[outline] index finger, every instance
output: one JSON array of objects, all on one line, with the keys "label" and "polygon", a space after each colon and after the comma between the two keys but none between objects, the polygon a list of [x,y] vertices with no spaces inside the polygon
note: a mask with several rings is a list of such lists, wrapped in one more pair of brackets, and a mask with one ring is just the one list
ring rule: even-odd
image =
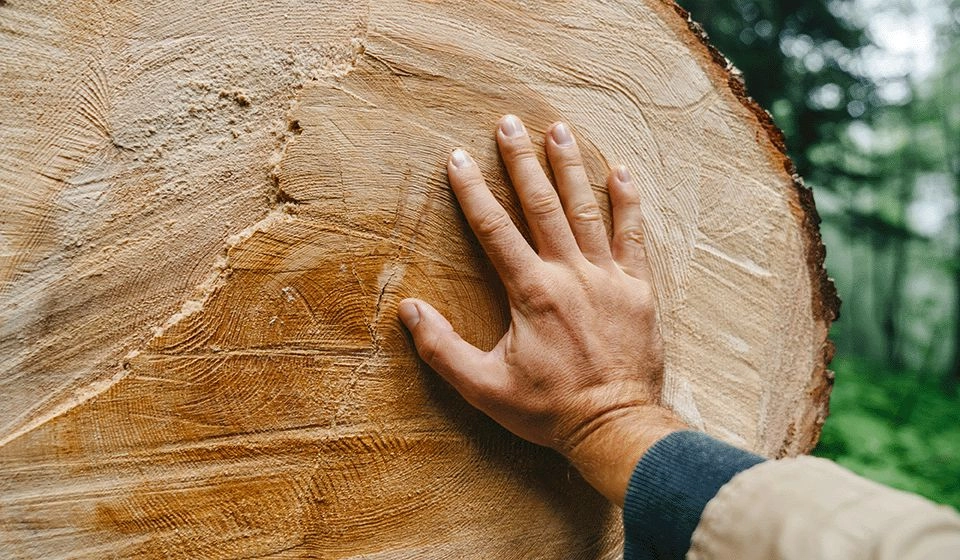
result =
[{"label": "index finger", "polygon": [[509,288],[510,281],[517,279],[534,264],[539,262],[539,258],[518,230],[507,212],[499,203],[486,185],[479,168],[467,152],[457,148],[451,155],[448,162],[448,172],[452,188],[460,204],[468,223],[480,242],[504,283]]}]

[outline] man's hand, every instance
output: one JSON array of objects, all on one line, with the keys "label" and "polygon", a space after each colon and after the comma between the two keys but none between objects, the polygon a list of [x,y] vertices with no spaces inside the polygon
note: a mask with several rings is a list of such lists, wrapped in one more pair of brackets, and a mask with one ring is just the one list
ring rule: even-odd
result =
[{"label": "man's hand", "polygon": [[551,447],[567,457],[589,483],[615,503],[622,505],[629,478],[638,459],[656,441],[684,425],[660,403],[663,369],[662,343],[657,324],[651,280],[644,250],[639,194],[626,168],[620,167],[610,174],[607,183],[612,207],[613,231],[611,243],[569,127],[558,122],[549,129],[546,141],[547,155],[557,181],[556,191],[545,176],[525,129],[517,117],[509,115],[500,120],[497,136],[500,152],[519,197],[537,252],[530,247],[485,184],[478,167],[464,150],[454,150],[448,163],[450,182],[469,223],[501,277],[510,302],[511,325],[494,349],[486,353],[464,341],[435,309],[421,300],[407,299],[400,303],[399,315],[412,334],[420,356],[460,392],[463,397],[513,433],[532,442]]}]

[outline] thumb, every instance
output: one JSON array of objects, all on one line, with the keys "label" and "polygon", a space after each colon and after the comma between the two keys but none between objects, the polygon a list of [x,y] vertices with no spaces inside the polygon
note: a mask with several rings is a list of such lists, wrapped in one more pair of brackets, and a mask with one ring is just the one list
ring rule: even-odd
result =
[{"label": "thumb", "polygon": [[492,390],[483,382],[488,354],[465,341],[456,333],[447,319],[428,303],[415,299],[406,299],[399,302],[398,313],[401,320],[411,333],[419,355],[427,364],[443,377],[469,401],[475,404]]}]

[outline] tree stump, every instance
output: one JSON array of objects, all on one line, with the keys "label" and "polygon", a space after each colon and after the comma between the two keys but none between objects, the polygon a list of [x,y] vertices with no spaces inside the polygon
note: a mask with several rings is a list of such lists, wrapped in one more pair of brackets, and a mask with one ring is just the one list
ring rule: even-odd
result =
[{"label": "tree stump", "polygon": [[446,181],[445,159],[454,146],[467,146],[515,219],[521,216],[496,154],[493,126],[506,111],[521,115],[536,140],[555,119],[570,122],[580,139],[597,196],[606,204],[603,182],[609,163],[626,163],[639,178],[666,351],[665,399],[693,426],[771,457],[807,452],[815,442],[826,411],[830,382],[828,329],[838,305],[825,271],[812,196],[796,177],[771,118],[747,97],[734,70],[672,2],[430,2],[378,1],[188,2],[0,1],[0,198],[0,388],[0,556],[5,558],[112,557],[161,558],[616,558],[620,553],[620,516],[555,453],[521,442],[465,403],[419,361],[395,314],[398,300],[413,295],[435,303],[470,342],[489,349],[509,323],[501,286],[463,220]]}]

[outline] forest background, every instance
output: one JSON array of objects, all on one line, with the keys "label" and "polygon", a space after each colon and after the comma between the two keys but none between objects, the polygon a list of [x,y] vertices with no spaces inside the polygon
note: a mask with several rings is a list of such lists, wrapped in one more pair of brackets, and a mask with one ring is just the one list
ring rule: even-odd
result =
[{"label": "forest background", "polygon": [[832,367],[837,373],[830,414],[815,454],[832,459],[854,471],[889,485],[918,493],[960,509],[960,312],[960,40],[960,0],[679,0],[717,46],[743,74],[749,93],[768,109],[785,134],[791,157],[816,198],[827,255],[827,271],[835,280],[843,305],[830,335],[838,349]]}]

